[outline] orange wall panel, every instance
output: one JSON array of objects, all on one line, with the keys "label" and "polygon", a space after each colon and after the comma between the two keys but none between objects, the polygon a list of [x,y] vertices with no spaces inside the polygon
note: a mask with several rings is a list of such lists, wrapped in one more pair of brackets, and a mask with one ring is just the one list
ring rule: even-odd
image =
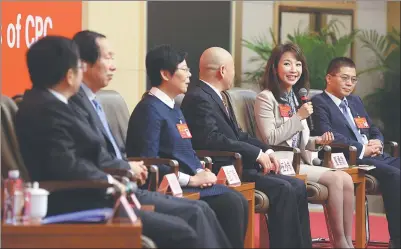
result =
[{"label": "orange wall panel", "polygon": [[17,1],[1,1],[2,20],[1,27],[1,59],[2,63],[1,67],[2,93],[11,97],[18,93],[22,93],[27,89],[31,87],[28,71],[26,65],[25,55],[28,48],[33,42],[42,37],[48,35],[62,35],[68,37],[72,37],[77,31],[81,30],[82,22],[82,1],[41,1]]}]

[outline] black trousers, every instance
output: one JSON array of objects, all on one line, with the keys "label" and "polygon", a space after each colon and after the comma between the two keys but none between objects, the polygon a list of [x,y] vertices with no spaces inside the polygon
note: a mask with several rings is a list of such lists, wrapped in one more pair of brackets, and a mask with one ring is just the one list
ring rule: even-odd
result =
[{"label": "black trousers", "polygon": [[202,200],[206,202],[215,213],[220,224],[228,238],[231,244],[235,248],[244,248],[244,243],[248,221],[248,202],[244,196],[239,192],[229,189],[229,191],[223,194],[214,196],[210,196],[201,198]]},{"label": "black trousers", "polygon": [[255,169],[247,169],[243,171],[243,181],[250,181],[255,182],[256,189],[262,191],[269,197],[270,205],[268,213],[268,220],[270,247],[273,248],[312,248],[311,239],[309,215],[306,187],[303,181],[289,176],[270,174],[263,175]]},{"label": "black trousers", "polygon": [[136,210],[138,214],[143,220],[143,234],[155,241],[158,247],[163,248],[232,248],[231,244],[219,223],[220,219],[217,218],[215,212],[204,202],[200,200],[198,201],[175,197],[145,190],[138,189],[136,195],[141,204],[155,206],[155,212],[147,212]]},{"label": "black trousers", "polygon": [[396,158],[389,156],[386,152],[382,155],[368,158],[358,159],[356,164],[363,164],[374,165],[376,168],[367,173],[377,178],[380,184],[380,190],[382,194],[385,209],[388,222],[388,226],[390,237],[393,240],[400,239],[400,171],[400,158]]}]

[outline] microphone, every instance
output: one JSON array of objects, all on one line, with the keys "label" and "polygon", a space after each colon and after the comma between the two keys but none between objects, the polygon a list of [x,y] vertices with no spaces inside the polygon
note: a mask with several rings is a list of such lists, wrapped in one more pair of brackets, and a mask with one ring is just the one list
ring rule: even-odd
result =
[{"label": "microphone", "polygon": [[[301,88],[298,93],[300,97],[300,99],[302,103],[303,104],[311,101],[309,99],[307,96],[307,90],[305,88]],[[312,116],[309,116],[307,119],[307,123],[310,130],[311,132],[314,128],[312,118]]]},{"label": "microphone", "polygon": [[314,158],[312,161],[312,165],[317,166],[322,166],[323,161],[322,160],[318,158]]}]

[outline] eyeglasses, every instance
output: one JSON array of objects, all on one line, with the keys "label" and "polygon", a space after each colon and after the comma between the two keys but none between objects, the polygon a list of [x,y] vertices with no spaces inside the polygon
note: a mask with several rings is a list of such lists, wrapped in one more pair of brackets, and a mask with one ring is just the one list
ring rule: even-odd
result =
[{"label": "eyeglasses", "polygon": [[354,84],[356,84],[358,82],[358,78],[356,77],[352,77],[348,75],[344,74],[342,75],[331,75],[333,76],[337,76],[341,78],[341,79],[344,83],[350,81]]},{"label": "eyeglasses", "polygon": [[190,72],[190,68],[178,68],[176,69],[182,70],[188,73]]}]

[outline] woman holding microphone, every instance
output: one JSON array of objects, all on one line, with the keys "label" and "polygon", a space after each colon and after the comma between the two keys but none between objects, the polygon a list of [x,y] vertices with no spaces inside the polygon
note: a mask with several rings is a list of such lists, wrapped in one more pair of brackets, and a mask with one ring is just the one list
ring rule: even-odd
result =
[{"label": "woman holding microphone", "polygon": [[[313,112],[313,107],[310,102],[302,103],[299,93],[306,94],[309,90],[309,74],[305,58],[300,48],[296,44],[288,43],[283,45],[278,45],[273,51],[267,63],[264,76],[261,82],[262,92],[258,93],[254,108],[257,127],[256,131],[258,139],[268,144],[295,147],[300,149],[302,160],[300,168],[300,174],[306,174],[308,181],[320,183],[328,188],[329,194],[327,206],[330,226],[334,237],[333,248],[353,248],[352,237],[353,203],[354,191],[353,181],[348,173],[319,166],[312,166],[311,152],[322,146],[331,143],[334,139],[332,132],[327,132],[320,136],[311,137],[307,119]],[[284,151],[275,152],[277,159],[286,158],[292,161],[293,153]]]}]

